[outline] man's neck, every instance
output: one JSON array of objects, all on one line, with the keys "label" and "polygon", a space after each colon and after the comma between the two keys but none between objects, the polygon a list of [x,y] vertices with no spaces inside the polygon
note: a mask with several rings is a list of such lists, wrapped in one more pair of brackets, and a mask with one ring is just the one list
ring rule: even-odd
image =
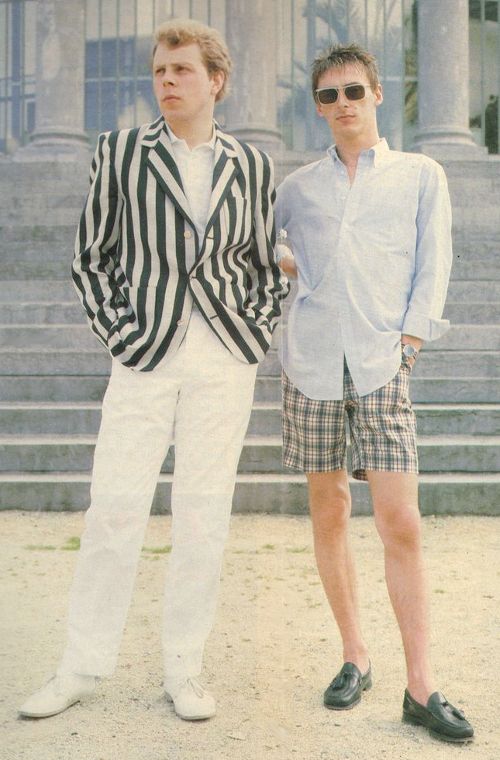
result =
[{"label": "man's neck", "polygon": [[345,165],[356,165],[360,154],[364,151],[368,150],[378,143],[380,139],[378,132],[368,139],[348,141],[342,141],[336,142],[337,153]]},{"label": "man's neck", "polygon": [[336,146],[337,154],[346,167],[352,183],[354,179],[359,157],[362,152],[371,148],[381,140],[377,132],[367,138],[361,139],[355,139],[351,141],[344,141],[336,142]]},{"label": "man's neck", "polygon": [[182,120],[168,120],[168,125],[173,134],[178,138],[185,141],[188,146],[191,150],[202,144],[209,142],[213,134],[213,121],[211,118],[210,121],[204,121],[200,123]]}]

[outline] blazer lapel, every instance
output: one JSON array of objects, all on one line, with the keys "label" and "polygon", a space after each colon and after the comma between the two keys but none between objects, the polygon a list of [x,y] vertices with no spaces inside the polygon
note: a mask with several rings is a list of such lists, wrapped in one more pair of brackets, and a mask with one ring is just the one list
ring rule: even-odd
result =
[{"label": "blazer lapel", "polygon": [[[183,188],[181,176],[177,167],[165,127],[163,116],[149,126],[142,140],[142,145],[149,149],[147,162],[158,182],[166,194],[189,223],[194,227],[191,217],[191,210]],[[212,190],[205,233],[205,240],[211,237],[210,231],[218,217],[225,199],[229,192],[234,179],[240,169],[236,151],[230,139],[220,129],[216,123],[216,136]],[[204,243],[199,255],[203,255]]]},{"label": "blazer lapel", "polygon": [[165,193],[192,226],[190,207],[183,188],[181,176],[177,167],[165,127],[163,117],[152,124],[141,141],[143,145],[150,148],[147,161],[149,166]]},{"label": "blazer lapel", "polygon": [[229,192],[234,179],[239,170],[239,164],[237,160],[237,154],[234,148],[217,126],[217,138],[215,146],[214,167],[212,186],[212,191],[209,208],[205,236],[206,237],[218,216],[225,199]]}]

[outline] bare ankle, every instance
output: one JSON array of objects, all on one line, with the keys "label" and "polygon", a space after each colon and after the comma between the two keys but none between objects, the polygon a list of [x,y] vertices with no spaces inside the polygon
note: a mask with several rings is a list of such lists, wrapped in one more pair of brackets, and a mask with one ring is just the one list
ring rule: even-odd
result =
[{"label": "bare ankle", "polygon": [[365,674],[368,670],[370,666],[370,661],[367,649],[355,650],[351,649],[349,650],[345,649],[343,657],[344,657],[344,662],[350,662],[356,665],[359,669],[362,674]]},{"label": "bare ankle", "polygon": [[426,706],[429,698],[436,690],[430,680],[426,681],[416,680],[415,681],[409,680],[407,688],[410,694],[414,700],[423,705]]}]

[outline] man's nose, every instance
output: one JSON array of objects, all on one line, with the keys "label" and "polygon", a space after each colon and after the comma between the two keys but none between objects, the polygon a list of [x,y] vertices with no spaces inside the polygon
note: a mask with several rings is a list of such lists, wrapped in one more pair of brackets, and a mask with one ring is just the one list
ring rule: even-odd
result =
[{"label": "man's nose", "polygon": [[343,90],[339,88],[338,93],[338,101],[339,105],[345,106],[348,105],[348,100],[345,94],[344,88]]},{"label": "man's nose", "polygon": [[163,86],[166,86],[171,84],[175,84],[175,77],[172,71],[166,71],[163,76],[162,81]]}]

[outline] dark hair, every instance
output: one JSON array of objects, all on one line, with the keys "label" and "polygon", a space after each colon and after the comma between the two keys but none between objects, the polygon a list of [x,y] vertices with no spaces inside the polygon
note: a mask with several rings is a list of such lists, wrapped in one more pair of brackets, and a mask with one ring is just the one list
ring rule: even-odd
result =
[{"label": "dark hair", "polygon": [[315,92],[318,87],[318,82],[322,75],[333,68],[341,68],[347,65],[352,64],[363,67],[366,72],[370,84],[373,89],[380,84],[377,64],[375,56],[365,50],[355,43],[345,45],[335,44],[330,46],[315,58],[312,65],[312,86],[313,96],[315,96]]}]

